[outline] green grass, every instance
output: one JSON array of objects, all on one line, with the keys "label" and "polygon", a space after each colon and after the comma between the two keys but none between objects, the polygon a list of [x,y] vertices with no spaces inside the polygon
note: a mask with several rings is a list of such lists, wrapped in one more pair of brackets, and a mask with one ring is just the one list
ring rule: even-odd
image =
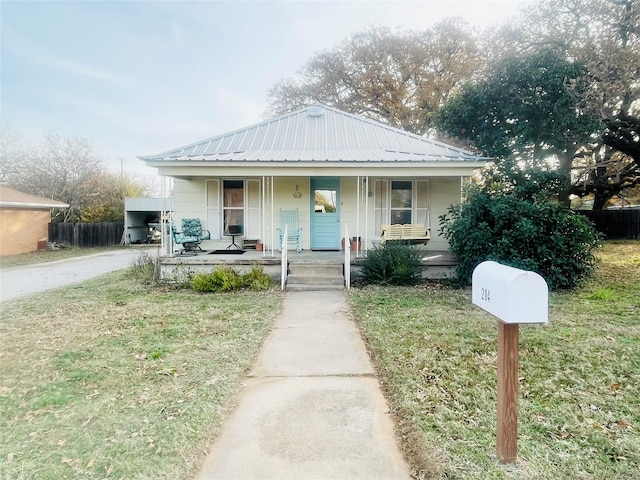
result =
[{"label": "green grass", "polygon": [[550,298],[550,321],[548,326],[524,325],[520,330],[519,459],[514,465],[499,465],[495,451],[496,411],[496,320],[470,303],[470,290],[454,290],[437,283],[417,288],[374,288],[352,289],[350,299],[392,407],[404,449],[417,478],[481,479],[640,479],[640,275],[640,242],[631,242],[607,242],[599,254],[599,263],[596,275],[581,288],[572,292],[553,293]]},{"label": "green grass", "polygon": [[257,293],[197,294],[191,291],[149,287],[132,280],[131,270],[111,274],[83,284],[82,290],[71,287],[2,305],[0,371],[0,479],[112,478],[117,479],[189,479],[195,476],[223,420],[232,407],[242,379],[252,364],[277,312],[281,297],[278,292]]}]

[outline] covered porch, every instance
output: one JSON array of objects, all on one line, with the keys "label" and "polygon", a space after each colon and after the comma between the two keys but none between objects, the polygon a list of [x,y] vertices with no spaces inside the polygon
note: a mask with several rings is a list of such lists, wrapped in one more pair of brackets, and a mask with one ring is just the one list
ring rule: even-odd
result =
[{"label": "covered porch", "polygon": [[[218,267],[231,267],[239,273],[244,273],[255,266],[261,268],[278,283],[283,283],[283,258],[286,263],[286,272],[290,271],[292,265],[339,265],[343,268],[342,275],[346,282],[344,266],[346,262],[349,267],[349,282],[358,280],[365,257],[362,253],[358,254],[353,251],[316,251],[304,250],[298,253],[294,250],[285,252],[284,256],[281,252],[276,252],[272,255],[264,251],[248,250],[241,254],[222,254],[204,250],[196,255],[188,256],[160,256],[159,261],[163,277],[167,279],[181,280],[190,274],[202,272],[206,273]],[[421,260],[424,279],[442,279],[451,277],[457,265],[455,258],[447,251],[438,251],[418,247],[422,254]]]},{"label": "covered porch", "polygon": [[[348,175],[327,168],[323,176],[304,176],[302,171],[280,175],[244,176],[236,169],[236,176],[166,177],[164,183],[167,194],[172,193],[175,200],[173,213],[163,211],[162,218],[178,229],[183,218],[197,218],[208,233],[201,247],[212,251],[230,248],[262,248],[267,256],[276,256],[282,249],[280,236],[286,222],[283,215],[295,217],[295,228],[299,233],[299,243],[290,247],[305,251],[340,251],[344,249],[345,233],[350,240],[356,240],[353,249],[358,257],[383,239],[384,225],[415,225],[428,240],[429,248],[438,251],[447,249],[447,243],[437,230],[438,217],[446,212],[450,205],[459,203],[463,178],[451,171],[442,170],[436,173],[423,169],[390,171],[371,167],[372,175]],[[172,243],[170,236],[164,236],[162,255],[174,255],[179,247]],[[170,232],[167,225],[163,231]]]}]

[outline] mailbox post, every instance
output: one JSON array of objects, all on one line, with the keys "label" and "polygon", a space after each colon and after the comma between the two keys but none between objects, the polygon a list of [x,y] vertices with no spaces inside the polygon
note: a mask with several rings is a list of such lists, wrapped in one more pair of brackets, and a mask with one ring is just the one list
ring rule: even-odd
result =
[{"label": "mailbox post", "polygon": [[491,261],[486,261],[478,265],[472,274],[472,303],[478,306],[498,318],[498,348],[497,397],[497,424],[496,445],[498,457],[501,463],[513,463],[517,457],[517,416],[519,344],[519,323],[544,324],[548,323],[548,287],[543,278],[535,272],[526,271],[507,266]]}]

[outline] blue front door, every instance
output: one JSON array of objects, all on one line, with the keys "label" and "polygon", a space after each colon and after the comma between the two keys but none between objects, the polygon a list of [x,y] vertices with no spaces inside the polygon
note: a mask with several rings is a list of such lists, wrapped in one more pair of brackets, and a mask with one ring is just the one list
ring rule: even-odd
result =
[{"label": "blue front door", "polygon": [[310,241],[312,250],[340,250],[340,177],[311,177],[311,230]]}]

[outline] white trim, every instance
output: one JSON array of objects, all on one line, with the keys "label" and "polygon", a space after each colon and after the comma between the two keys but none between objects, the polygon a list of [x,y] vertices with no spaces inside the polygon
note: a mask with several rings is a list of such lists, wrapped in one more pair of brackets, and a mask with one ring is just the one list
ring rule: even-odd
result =
[{"label": "white trim", "polygon": [[[406,178],[382,178],[374,179],[373,197],[374,205],[373,214],[374,212],[374,223],[379,213],[381,216],[381,224],[387,224],[391,223],[391,194],[393,181],[406,181],[411,182],[412,186],[411,199],[411,223],[424,223],[427,228],[431,228],[431,183],[429,179],[425,178],[420,178],[414,179]],[[418,206],[418,183],[427,183],[426,206]],[[375,184],[380,182],[384,185],[382,193],[383,199],[378,198],[377,191]],[[380,206],[376,206],[381,199]],[[425,214],[425,219],[420,217]],[[409,210],[408,208],[403,210]]]},{"label": "white trim", "polygon": [[60,203],[55,203],[57,204],[49,203],[25,202],[0,201],[0,207],[11,208],[64,208],[68,208],[70,204]]},{"label": "white trim", "polygon": [[[207,179],[205,182],[205,210],[206,228],[211,235],[211,240],[217,240],[221,239],[221,207],[221,196],[220,179]],[[209,199],[211,198],[216,202],[210,204]],[[212,191],[210,196],[210,186]]]},{"label": "white trim", "polygon": [[472,176],[474,171],[485,166],[484,162],[462,162],[457,164],[446,162],[435,165],[419,165],[414,163],[404,164],[400,162],[380,165],[372,163],[366,165],[350,163],[342,165],[330,164],[322,165],[301,163],[295,166],[286,164],[278,165],[248,162],[239,164],[211,164],[179,162],[171,162],[154,165],[158,169],[160,175],[189,178],[196,177],[257,177],[262,176],[285,177],[302,177],[329,176],[352,177],[362,176],[365,172],[369,177],[404,177],[415,178]]}]

